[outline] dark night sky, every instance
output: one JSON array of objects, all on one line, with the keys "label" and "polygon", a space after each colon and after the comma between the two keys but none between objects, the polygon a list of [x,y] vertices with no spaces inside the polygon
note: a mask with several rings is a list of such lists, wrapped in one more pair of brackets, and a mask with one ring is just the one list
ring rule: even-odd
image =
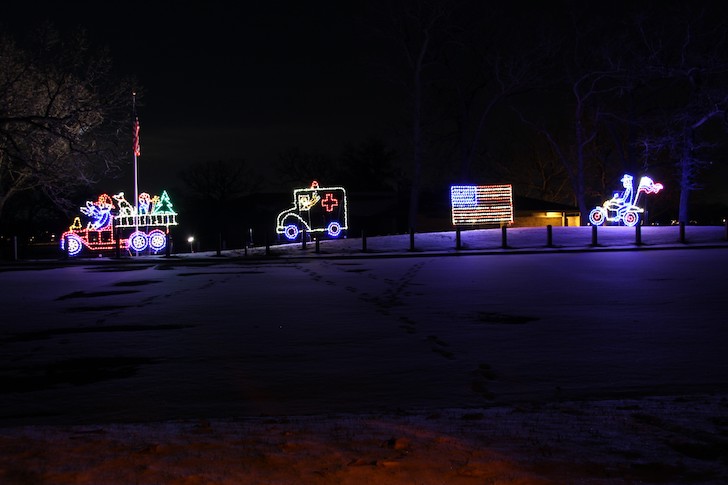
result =
[{"label": "dark night sky", "polygon": [[190,162],[243,158],[253,165],[269,166],[286,147],[337,153],[346,142],[358,143],[368,136],[384,136],[389,132],[391,97],[384,82],[371,75],[361,53],[366,41],[359,33],[361,16],[353,2],[313,2],[273,1],[240,3],[234,6],[210,2],[156,4],[152,7],[139,3],[69,4],[59,1],[40,8],[37,3],[13,6],[13,28],[21,31],[48,17],[60,30],[83,26],[94,46],[108,46],[118,73],[136,76],[145,93],[138,106],[141,129],[140,186],[150,181],[153,190],[177,183],[177,170]]},{"label": "dark night sky", "polygon": [[[244,159],[252,166],[270,167],[285,148],[294,147],[336,155],[346,142],[357,143],[372,135],[387,139],[401,123],[392,107],[403,101],[397,88],[383,80],[368,56],[371,41],[362,25],[367,2],[327,1],[306,2],[282,0],[264,2],[198,2],[190,4],[171,2],[150,4],[119,2],[89,4],[73,2],[14,2],[5,8],[0,21],[20,33],[47,18],[64,31],[80,26],[86,29],[94,46],[109,46],[118,74],[136,76],[145,93],[138,108],[141,127],[140,185],[151,192],[181,184],[176,174],[191,162]],[[101,190],[120,191],[131,185],[132,166],[127,167],[129,181],[116,181]],[[589,7],[619,16],[619,2]],[[538,17],[570,2],[542,5]],[[517,11],[527,8],[523,5],[507,7]]]}]

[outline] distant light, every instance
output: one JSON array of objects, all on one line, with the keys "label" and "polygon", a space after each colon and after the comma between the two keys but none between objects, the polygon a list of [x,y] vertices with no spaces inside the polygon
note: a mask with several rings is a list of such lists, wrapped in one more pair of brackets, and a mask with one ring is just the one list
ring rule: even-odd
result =
[{"label": "distant light", "polygon": [[187,241],[189,242],[187,243],[192,243],[194,242],[194,238],[195,237],[191,236],[189,237],[188,237]]}]

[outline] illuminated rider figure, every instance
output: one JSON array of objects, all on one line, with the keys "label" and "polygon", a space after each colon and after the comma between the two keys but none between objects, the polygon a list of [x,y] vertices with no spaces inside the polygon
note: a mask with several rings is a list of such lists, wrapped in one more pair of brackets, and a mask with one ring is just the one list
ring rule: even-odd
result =
[{"label": "illuminated rider figure", "polygon": [[[633,186],[633,176],[626,174],[621,179],[624,189],[621,194],[615,192],[613,197],[605,201],[603,205],[595,208],[590,212],[588,217],[590,223],[596,226],[601,225],[606,221],[617,223],[621,222],[630,227],[634,226],[639,223],[639,214],[645,211],[636,205],[641,193],[650,194],[655,194],[663,189],[662,183],[656,183],[649,177],[645,176],[641,177],[636,193]],[[615,213],[614,217],[609,217],[609,213]]]},{"label": "illuminated rider figure", "polygon": [[609,201],[608,206],[617,212],[617,216],[614,220],[624,220],[624,216],[633,205],[634,200],[633,179],[632,175],[625,174],[621,179],[624,189],[621,195],[617,193],[614,194],[613,198]]}]

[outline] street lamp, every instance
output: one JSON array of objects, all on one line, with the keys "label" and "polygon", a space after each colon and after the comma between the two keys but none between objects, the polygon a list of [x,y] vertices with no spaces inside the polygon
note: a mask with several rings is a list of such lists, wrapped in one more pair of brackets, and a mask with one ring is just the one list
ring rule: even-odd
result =
[{"label": "street lamp", "polygon": [[189,236],[187,240],[190,245],[190,252],[193,253],[194,251],[193,246],[194,240],[194,236]]}]

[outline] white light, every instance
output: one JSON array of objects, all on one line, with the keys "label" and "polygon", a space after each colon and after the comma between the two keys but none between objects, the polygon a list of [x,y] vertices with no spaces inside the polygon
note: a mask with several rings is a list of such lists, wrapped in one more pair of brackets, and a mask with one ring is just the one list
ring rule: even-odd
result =
[{"label": "white light", "polygon": [[315,233],[333,238],[341,236],[348,228],[348,212],[346,192],[343,187],[320,187],[317,181],[313,181],[309,188],[295,189],[293,195],[293,206],[278,214],[276,224],[276,233],[284,236],[291,241],[295,241],[304,230],[309,234]]},{"label": "white light", "polygon": [[452,221],[454,226],[463,225],[492,224],[513,223],[512,185],[472,186],[451,186]]},{"label": "white light", "polygon": [[[167,192],[163,191],[161,196],[151,196],[147,193],[139,194],[139,214],[134,206],[125,199],[123,191],[110,197],[107,193],[100,195],[96,201],[88,201],[80,210],[89,220],[84,229],[81,223],[80,217],[76,217],[69,229],[60,236],[60,247],[71,255],[78,254],[84,247],[94,251],[111,250],[117,248],[128,249],[137,253],[149,247],[155,253],[165,249],[170,226],[178,225],[176,212]],[[155,228],[148,234],[137,230],[128,237],[122,236],[117,241],[116,229],[122,228],[127,229],[135,228],[139,226],[151,227]],[[73,235],[73,241],[69,243],[69,252],[65,247],[65,239]]]},{"label": "white light", "polygon": [[640,179],[636,193],[635,194],[633,183],[633,176],[628,174],[624,174],[621,180],[624,189],[623,192],[615,192],[613,197],[591,211],[588,216],[590,223],[596,226],[602,225],[606,222],[618,223],[622,222],[627,226],[631,227],[636,225],[639,221],[639,214],[645,211],[639,204],[641,194],[656,194],[665,187],[660,183],[655,183],[650,177],[644,176]]}]

